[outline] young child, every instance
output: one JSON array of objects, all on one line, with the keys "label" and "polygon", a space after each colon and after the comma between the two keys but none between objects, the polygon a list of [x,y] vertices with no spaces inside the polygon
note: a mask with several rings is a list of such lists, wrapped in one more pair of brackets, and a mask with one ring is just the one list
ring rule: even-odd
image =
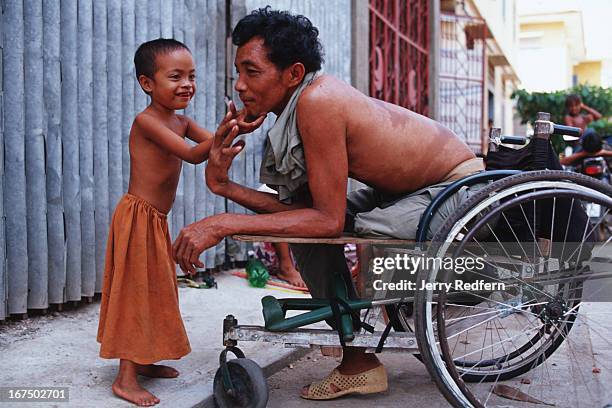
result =
[{"label": "young child", "polygon": [[[183,160],[193,163],[201,163],[207,159],[214,137],[212,133],[199,127],[192,119],[174,112],[186,108],[196,91],[195,68],[191,53],[185,45],[172,39],[158,39],[141,44],[134,58],[137,79],[144,92],[152,98],[149,106],[135,117],[130,133],[129,146],[131,163],[129,189],[119,202],[114,213],[108,239],[99,326],[97,339],[101,344],[100,357],[120,359],[119,372],[111,388],[116,395],[140,406],[153,406],[161,401],[141,386],[136,375],[160,378],[173,378],[179,375],[178,371],[170,367],[152,364],[161,360],[178,359],[190,353],[190,346],[180,314],[175,269],[171,254],[171,245],[166,216],[173,203]],[[245,133],[260,125],[264,118],[257,123],[245,124],[234,119],[229,124]],[[226,118],[237,117],[234,106]],[[185,141],[186,137],[199,144],[192,146]]]},{"label": "young child", "polygon": [[[586,128],[590,122],[601,119],[602,115],[596,110],[582,103],[580,96],[575,94],[567,95],[566,102],[566,114],[564,118],[564,121],[567,126],[579,127],[582,131],[584,136]],[[586,113],[584,116],[582,113],[583,109]]]}]

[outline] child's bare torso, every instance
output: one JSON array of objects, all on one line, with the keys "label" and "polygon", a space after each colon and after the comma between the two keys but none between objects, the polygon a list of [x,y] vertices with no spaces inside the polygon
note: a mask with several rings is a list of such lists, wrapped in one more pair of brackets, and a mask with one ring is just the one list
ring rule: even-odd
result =
[{"label": "child's bare torso", "polygon": [[570,126],[579,127],[584,133],[584,131],[588,125],[592,120],[592,116],[588,115],[579,114],[575,116],[568,116],[569,119],[566,119],[567,124]]},{"label": "child's bare torso", "polygon": [[[145,200],[163,213],[168,213],[173,205],[182,166],[182,160],[176,156],[164,150],[148,138],[137,127],[132,126],[129,138],[130,166],[130,178],[128,192]],[[163,125],[184,138],[188,126],[187,121],[176,115],[163,120]]]}]

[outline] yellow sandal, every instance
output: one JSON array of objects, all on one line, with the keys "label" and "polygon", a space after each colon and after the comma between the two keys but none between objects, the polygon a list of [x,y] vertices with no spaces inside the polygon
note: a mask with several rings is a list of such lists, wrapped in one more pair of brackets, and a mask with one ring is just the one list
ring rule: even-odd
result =
[{"label": "yellow sandal", "polygon": [[[368,394],[382,392],[388,390],[388,384],[386,371],[383,365],[377,367],[359,374],[351,375],[346,375],[342,374],[335,368],[328,377],[319,382],[309,384],[307,395],[299,394],[303,398],[313,400],[325,400],[334,399],[344,395],[355,393],[358,394]],[[331,388],[331,383],[339,390],[334,393]]]}]

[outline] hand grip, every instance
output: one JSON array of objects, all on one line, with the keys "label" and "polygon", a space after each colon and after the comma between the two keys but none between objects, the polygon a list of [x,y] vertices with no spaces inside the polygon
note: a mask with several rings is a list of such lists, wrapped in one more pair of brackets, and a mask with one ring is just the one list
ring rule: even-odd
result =
[{"label": "hand grip", "polygon": [[581,129],[576,127],[562,125],[554,124],[553,129],[553,134],[556,135],[565,135],[569,136],[580,137],[582,133]]},{"label": "hand grip", "polygon": [[526,137],[518,136],[501,136],[500,141],[500,142],[504,144],[519,145],[523,145],[527,144],[527,139]]}]

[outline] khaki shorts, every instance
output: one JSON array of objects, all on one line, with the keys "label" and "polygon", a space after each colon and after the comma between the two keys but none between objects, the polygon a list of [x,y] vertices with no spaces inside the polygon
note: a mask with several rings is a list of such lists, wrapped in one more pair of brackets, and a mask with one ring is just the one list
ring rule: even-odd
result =
[{"label": "khaki shorts", "polygon": [[[472,159],[458,165],[439,183],[399,197],[391,197],[368,187],[349,193],[347,200],[347,207],[345,225],[345,232],[353,232],[359,235],[389,237],[410,240],[415,240],[420,218],[435,196],[456,180],[484,170],[482,159]],[[340,273],[349,287],[350,297],[355,297],[348,268],[347,268],[342,245],[314,244],[290,244],[299,270],[313,298],[328,298],[333,296],[332,285],[335,274]],[[484,183],[469,187],[464,187],[448,198],[441,206],[433,217],[426,237],[430,240],[435,232],[452,212],[484,186]]]}]

